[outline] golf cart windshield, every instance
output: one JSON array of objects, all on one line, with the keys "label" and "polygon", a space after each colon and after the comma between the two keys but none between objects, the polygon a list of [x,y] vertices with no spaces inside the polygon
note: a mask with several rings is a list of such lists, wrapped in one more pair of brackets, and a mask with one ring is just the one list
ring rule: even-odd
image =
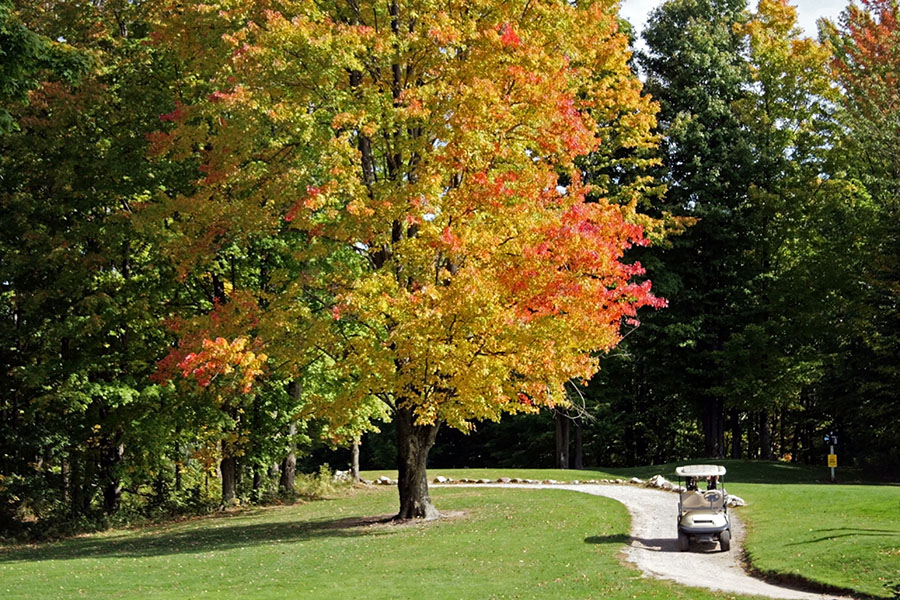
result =
[{"label": "golf cart windshield", "polygon": [[725,466],[715,465],[687,465],[687,466],[676,467],[676,474],[680,477],[720,477],[725,475],[726,471]]}]

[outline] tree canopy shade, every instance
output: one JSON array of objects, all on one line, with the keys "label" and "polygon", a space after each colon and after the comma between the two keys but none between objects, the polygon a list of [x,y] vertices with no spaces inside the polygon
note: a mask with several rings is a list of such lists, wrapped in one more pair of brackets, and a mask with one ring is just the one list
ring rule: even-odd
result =
[{"label": "tree canopy shade", "polygon": [[[175,127],[154,135],[155,151],[196,161],[200,173],[194,193],[163,198],[147,211],[183,238],[171,252],[185,270],[202,268],[228,245],[266,236],[287,239],[303,270],[288,274],[281,293],[243,306],[244,331],[215,344],[230,348],[226,363],[246,369],[264,351],[269,362],[300,378],[306,365],[324,360],[343,385],[314,409],[339,424],[375,398],[390,410],[398,434],[401,518],[436,516],[427,493],[426,458],[441,422],[466,431],[474,421],[566,402],[562,386],[571,378],[588,379],[598,367],[596,354],[616,345],[622,320],[635,318],[638,307],[664,305],[639,278],[643,267],[621,260],[628,247],[646,244],[644,227],[653,223],[635,213],[636,196],[621,204],[590,196],[573,161],[605,143],[648,148],[655,110],[627,65],[627,38],[618,32],[614,2],[353,2],[259,1],[172,4],[159,25],[156,42],[178,49],[193,74],[173,111],[161,118]],[[187,376],[226,369],[197,359],[199,349],[180,348]],[[210,319],[207,338],[215,340],[222,319]],[[601,136],[599,123],[619,134],[612,141]],[[234,289],[222,300],[235,305],[241,294]]]}]

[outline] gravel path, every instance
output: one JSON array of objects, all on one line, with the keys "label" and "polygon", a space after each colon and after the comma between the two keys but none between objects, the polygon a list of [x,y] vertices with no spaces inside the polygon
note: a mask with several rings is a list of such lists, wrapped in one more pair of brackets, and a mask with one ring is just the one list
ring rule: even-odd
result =
[{"label": "gravel path", "polygon": [[732,540],[730,552],[720,552],[717,545],[706,548],[694,545],[689,553],[678,551],[676,526],[677,514],[677,496],[673,493],[630,485],[585,484],[569,485],[493,484],[492,487],[506,487],[540,489],[563,489],[607,497],[623,503],[631,515],[631,543],[625,550],[629,561],[633,563],[647,576],[675,581],[681,584],[726,592],[777,598],[805,600],[820,600],[840,598],[836,596],[809,593],[770,584],[752,577],[745,572],[739,559],[742,554],[744,528],[734,513],[730,513],[732,521]]}]

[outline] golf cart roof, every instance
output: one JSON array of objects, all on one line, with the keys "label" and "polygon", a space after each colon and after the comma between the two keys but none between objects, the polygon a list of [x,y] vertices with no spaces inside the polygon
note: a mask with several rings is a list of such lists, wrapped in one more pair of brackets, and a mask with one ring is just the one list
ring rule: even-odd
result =
[{"label": "golf cart roof", "polygon": [[715,465],[686,465],[676,468],[676,474],[680,477],[702,477],[721,476],[725,475],[726,471],[725,466]]}]

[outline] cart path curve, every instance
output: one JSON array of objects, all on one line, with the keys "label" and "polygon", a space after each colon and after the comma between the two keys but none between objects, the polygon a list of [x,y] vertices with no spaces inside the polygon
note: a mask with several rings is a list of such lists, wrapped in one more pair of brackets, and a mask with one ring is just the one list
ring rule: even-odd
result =
[{"label": "cart path curve", "polygon": [[732,539],[730,552],[720,552],[717,545],[706,548],[692,544],[691,552],[679,552],[676,534],[677,498],[673,493],[630,485],[596,484],[561,485],[509,484],[493,484],[451,484],[453,486],[494,487],[534,489],[561,489],[607,497],[622,503],[631,515],[631,543],[625,549],[628,560],[635,565],[647,576],[675,581],[680,584],[726,592],[777,598],[803,600],[850,599],[833,595],[812,593],[774,585],[753,577],[746,573],[740,561],[745,531],[739,519],[731,511]]}]

